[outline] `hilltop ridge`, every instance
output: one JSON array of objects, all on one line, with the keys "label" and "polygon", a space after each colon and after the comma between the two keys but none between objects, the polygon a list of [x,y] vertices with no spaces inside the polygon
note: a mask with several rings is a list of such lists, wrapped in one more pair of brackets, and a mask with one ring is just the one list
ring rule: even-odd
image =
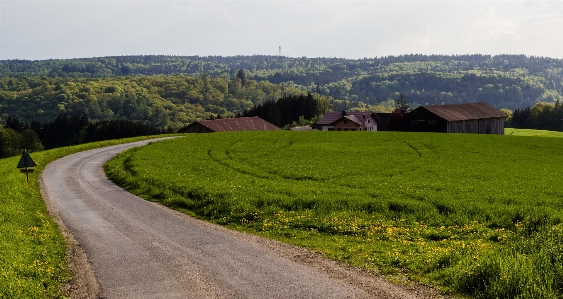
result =
[{"label": "hilltop ridge", "polygon": [[[0,120],[10,115],[30,121],[34,119],[52,120],[58,113],[75,114],[85,112],[93,119],[113,118],[147,120],[159,127],[178,126],[182,123],[217,115],[231,116],[267,101],[276,100],[284,95],[295,95],[313,93],[329,98],[334,110],[367,109],[383,112],[389,112],[400,92],[412,106],[477,102],[486,102],[497,108],[520,109],[533,106],[539,102],[554,102],[563,100],[563,59],[518,55],[431,55],[412,54],[407,55],[360,59],[291,57],[258,55],[252,56],[166,56],[162,55],[124,56],[34,61],[24,60],[0,60]],[[145,108],[126,112],[123,103],[129,98],[140,98]],[[248,84],[242,84],[236,73],[242,69]],[[178,105],[192,104],[177,111]],[[31,106],[27,101],[35,102]]]}]

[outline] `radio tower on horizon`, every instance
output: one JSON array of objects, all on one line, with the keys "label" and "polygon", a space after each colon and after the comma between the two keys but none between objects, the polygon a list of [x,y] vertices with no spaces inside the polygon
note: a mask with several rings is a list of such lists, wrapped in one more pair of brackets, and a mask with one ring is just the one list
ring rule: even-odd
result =
[{"label": "radio tower on horizon", "polygon": [[279,47],[279,55],[281,58],[281,44]]}]

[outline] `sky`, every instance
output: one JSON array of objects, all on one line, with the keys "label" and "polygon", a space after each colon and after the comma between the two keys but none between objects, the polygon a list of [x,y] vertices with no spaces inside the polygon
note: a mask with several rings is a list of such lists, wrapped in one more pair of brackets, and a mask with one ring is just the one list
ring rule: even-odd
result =
[{"label": "sky", "polygon": [[129,55],[178,55],[182,56],[280,55],[292,57],[334,57],[356,59],[408,54],[440,54],[451,55],[474,54],[519,54],[557,58],[563,58],[563,0],[536,0],[530,1],[509,0],[501,1],[456,0],[442,1],[413,0],[331,1],[278,1],[270,0],[252,1],[132,0],[122,1],[100,0],[35,1],[17,0],[0,0],[0,60],[15,59],[39,60]]}]

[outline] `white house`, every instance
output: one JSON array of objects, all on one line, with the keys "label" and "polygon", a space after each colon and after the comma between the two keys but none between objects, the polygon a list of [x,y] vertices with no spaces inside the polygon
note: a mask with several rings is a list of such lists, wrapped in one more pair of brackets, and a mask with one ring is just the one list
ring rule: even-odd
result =
[{"label": "white house", "polygon": [[372,112],[351,112],[344,111],[340,112],[328,112],[317,122],[313,124],[313,128],[325,131],[377,131],[377,124],[380,120],[376,114]]}]

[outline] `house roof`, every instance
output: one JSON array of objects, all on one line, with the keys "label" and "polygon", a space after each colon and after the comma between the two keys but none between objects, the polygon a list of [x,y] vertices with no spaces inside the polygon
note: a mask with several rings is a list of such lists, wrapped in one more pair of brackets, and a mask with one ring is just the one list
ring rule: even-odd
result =
[{"label": "house roof", "polygon": [[[353,115],[346,115],[342,117],[345,118],[361,126],[363,124],[362,122],[357,116]],[[334,123],[337,121],[333,122]]]},{"label": "house roof", "polygon": [[456,104],[423,106],[416,109],[425,109],[447,121],[456,121],[478,119],[491,118],[506,117],[506,114],[484,102],[477,102],[479,103]]},{"label": "house roof", "polygon": [[230,118],[226,119],[204,120],[190,124],[187,128],[193,125],[198,124],[206,127],[215,132],[232,131],[248,131],[271,130],[280,130],[280,128],[264,120],[257,116],[253,117]]},{"label": "house roof", "polygon": [[[340,111],[334,112],[326,112],[320,120],[316,122],[316,125],[329,125],[335,122],[343,117],[345,117],[361,125],[361,119],[363,119],[363,116],[371,116],[378,122],[380,121],[379,117],[375,113],[367,111],[365,112],[347,112],[344,116]],[[355,117],[355,119],[351,117]]]}]

